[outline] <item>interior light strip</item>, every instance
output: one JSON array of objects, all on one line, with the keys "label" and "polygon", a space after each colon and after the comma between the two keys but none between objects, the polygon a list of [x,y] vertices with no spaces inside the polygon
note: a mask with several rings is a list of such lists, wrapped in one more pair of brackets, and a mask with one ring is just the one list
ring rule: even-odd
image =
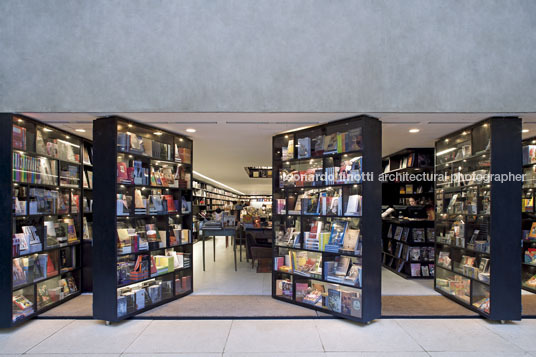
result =
[{"label": "interior light strip", "polygon": [[219,185],[229,189],[236,192],[241,195],[245,195],[244,193],[233,188],[218,181],[211,178],[196,171],[193,171],[194,174],[201,177],[202,178],[209,180]]},{"label": "interior light strip", "polygon": [[453,148],[449,148],[444,150],[437,153],[436,156],[440,156],[443,155],[447,153],[455,150],[455,148],[451,147]]}]

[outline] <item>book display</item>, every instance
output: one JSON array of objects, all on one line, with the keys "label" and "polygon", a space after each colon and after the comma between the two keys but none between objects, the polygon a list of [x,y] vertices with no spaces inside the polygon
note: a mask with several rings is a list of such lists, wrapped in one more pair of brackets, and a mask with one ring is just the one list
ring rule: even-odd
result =
[{"label": "book display", "polygon": [[383,241],[383,266],[401,276],[408,279],[433,279],[435,272],[435,240],[434,221],[424,220],[413,220],[402,217],[397,218],[383,219],[382,237]]},{"label": "book display", "polygon": [[[433,178],[434,148],[407,148],[383,158],[382,203],[384,210],[390,210],[390,214],[383,218],[382,232],[383,248],[383,266],[406,279],[432,279],[435,273],[434,234],[434,182]],[[411,175],[415,175],[413,180]]]},{"label": "book display", "polygon": [[94,304],[94,317],[110,322],[115,322],[191,293],[193,289],[192,251],[192,141],[186,137],[134,122],[115,116],[97,119],[94,123],[94,145],[93,168],[99,174],[94,177],[93,248]]},{"label": "book display", "polygon": [[521,177],[521,146],[511,144],[521,141],[521,120],[517,118],[493,117],[439,139],[436,143],[436,154],[435,167],[438,178],[436,182],[435,265],[435,289],[442,294],[492,320],[519,320],[521,316],[521,297],[519,291],[521,273],[519,238],[521,234],[521,215],[518,210],[521,191],[521,181],[514,178]]},{"label": "book display", "polygon": [[91,141],[84,139],[82,147],[82,165],[83,169],[82,176],[82,217],[82,256],[84,263],[82,267],[83,274],[82,289],[83,292],[92,292],[92,249],[93,227],[93,145]]},{"label": "book display", "polygon": [[199,214],[204,215],[202,212],[209,213],[214,211],[219,208],[223,211],[225,208],[229,208],[230,210],[234,210],[233,202],[240,202],[240,195],[196,179],[193,182],[193,204],[190,208],[193,212],[193,237],[195,242],[198,238],[199,230]]},{"label": "book display", "polygon": [[81,213],[80,209],[81,191],[81,138],[23,116],[7,114],[1,114],[2,131],[7,136],[3,141],[2,159],[3,165],[0,191],[2,195],[3,213],[0,225],[5,236],[0,247],[0,261],[4,264],[1,282],[3,287],[0,323],[1,327],[9,327],[20,323],[80,294],[81,278]]},{"label": "book display", "polygon": [[358,116],[275,136],[273,140],[273,239],[273,253],[272,296],[277,299],[360,322],[367,322],[380,317],[381,299],[380,285],[381,275],[381,220],[380,216],[381,184],[378,180],[367,179],[366,173],[371,173],[377,178],[381,169],[381,124],[377,119],[366,116]]},{"label": "book display", "polygon": [[522,145],[523,165],[523,172],[525,179],[523,183],[522,200],[522,229],[521,233],[522,237],[522,288],[536,294],[536,218],[534,206],[534,201],[536,185],[536,137],[524,140]]},{"label": "book display", "polygon": [[194,200],[193,205],[209,212],[213,211],[219,208],[223,210],[225,206],[233,206],[232,202],[240,202],[240,195],[224,189],[219,188],[199,180],[194,180],[193,183]]}]

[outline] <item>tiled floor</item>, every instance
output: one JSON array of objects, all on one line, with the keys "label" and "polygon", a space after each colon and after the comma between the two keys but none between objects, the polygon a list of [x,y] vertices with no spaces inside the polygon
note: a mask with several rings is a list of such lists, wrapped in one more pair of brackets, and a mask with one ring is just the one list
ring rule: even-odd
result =
[{"label": "tiled floor", "polygon": [[[256,268],[251,268],[251,263],[246,263],[245,254],[243,250],[243,259],[240,263],[237,247],[237,262],[238,271],[234,272],[233,246],[225,247],[225,237],[216,237],[216,261],[213,260],[213,244],[212,240],[206,242],[206,271],[202,271],[202,247],[200,242],[194,245],[194,294],[203,295],[271,295],[271,273],[256,273]],[[433,280],[407,280],[386,269],[382,269],[382,295],[439,295],[433,288]]]},{"label": "tiled floor", "polygon": [[202,256],[202,247],[201,242],[195,243],[194,248],[194,294],[199,295],[271,295],[271,273],[256,273],[256,268],[251,268],[251,262],[247,263],[245,257],[244,246],[242,252],[242,263],[239,259],[239,247],[237,247],[237,272],[234,271],[234,263],[233,246],[229,244],[225,249],[225,237],[216,237],[216,262],[213,258],[213,240],[206,241],[205,252],[206,271],[203,271]]},{"label": "tiled floor", "polygon": [[443,356],[536,356],[536,319],[502,325],[478,319],[463,320],[451,319],[446,320],[394,319],[378,320],[366,326],[342,320],[317,320],[131,320],[105,327],[101,321],[87,320],[33,320],[16,329],[0,330],[0,355],[63,356],[77,356],[85,354],[95,356],[306,356]]}]

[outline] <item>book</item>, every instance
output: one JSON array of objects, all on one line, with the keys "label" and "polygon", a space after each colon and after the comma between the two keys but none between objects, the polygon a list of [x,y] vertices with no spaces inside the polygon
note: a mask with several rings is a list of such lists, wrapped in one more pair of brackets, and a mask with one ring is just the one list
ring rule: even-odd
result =
[{"label": "book", "polygon": [[536,239],[536,222],[533,222],[529,231],[528,238]]},{"label": "book", "polygon": [[296,301],[301,302],[303,301],[305,297],[308,293],[309,286],[308,283],[296,283]]},{"label": "book", "polygon": [[341,256],[339,259],[338,263],[336,266],[335,275],[344,276],[346,276],[351,262],[350,258],[346,256]]},{"label": "book", "polygon": [[410,264],[411,270],[411,276],[416,277],[420,276],[421,270],[421,264],[419,263],[412,263]]},{"label": "book", "polygon": [[322,134],[312,138],[311,143],[311,147],[312,151],[311,155],[316,157],[322,155],[324,151],[324,142]]},{"label": "book", "polygon": [[411,232],[412,234],[412,236],[413,242],[417,243],[421,243],[425,242],[425,232],[424,228],[413,228]]},{"label": "book", "polygon": [[361,286],[362,282],[361,278],[362,274],[362,266],[359,264],[352,264],[345,278],[345,281],[359,287]]},{"label": "book", "polygon": [[12,141],[13,149],[26,150],[26,128],[13,124],[13,128]]},{"label": "book", "polygon": [[124,162],[117,162],[117,182],[120,183],[130,183],[130,182],[127,171],[128,171],[127,164]]},{"label": "book", "polygon": [[347,207],[345,213],[346,216],[361,216],[362,214],[362,196],[358,194],[354,194],[349,196],[348,199]]},{"label": "book", "polygon": [[341,291],[333,288],[329,288],[328,290],[327,305],[328,309],[329,309],[335,312],[341,312]]},{"label": "book", "polygon": [[311,155],[311,139],[308,137],[304,138],[299,138],[298,141],[298,157],[299,159],[304,158],[309,158]]},{"label": "book", "polygon": [[343,246],[345,234],[348,226],[348,222],[339,220],[333,222],[331,229],[331,233],[330,237],[329,242],[325,247],[326,251],[334,252],[338,253],[339,249]]},{"label": "book", "polygon": [[323,155],[329,154],[336,153],[338,152],[338,142],[337,133],[332,133],[334,134],[329,134],[324,136],[324,150]]},{"label": "book", "polygon": [[341,313],[352,316],[355,309],[354,307],[354,303],[355,299],[359,299],[359,292],[355,291],[343,290],[341,290]]},{"label": "book", "polygon": [[361,150],[362,148],[362,129],[360,128],[355,128],[348,131],[346,137],[346,146],[345,151],[354,151]]},{"label": "book", "polygon": [[360,231],[359,229],[348,229],[346,233],[346,236],[343,243],[342,250],[347,251],[354,253],[357,250]]}]

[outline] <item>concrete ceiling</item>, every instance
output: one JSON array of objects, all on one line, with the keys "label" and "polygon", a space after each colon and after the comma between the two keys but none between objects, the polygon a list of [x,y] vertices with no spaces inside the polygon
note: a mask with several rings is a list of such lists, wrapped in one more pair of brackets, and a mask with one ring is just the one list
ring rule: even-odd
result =
[{"label": "concrete ceiling", "polygon": [[[194,167],[195,171],[214,179],[246,194],[271,194],[271,179],[251,179],[246,174],[244,166],[271,166],[271,137],[275,134],[285,131],[352,116],[356,113],[116,113],[137,121],[153,125],[160,128],[190,136],[194,141]],[[437,138],[495,114],[493,113],[469,113],[465,114],[435,113],[402,114],[397,113],[374,113],[383,123],[383,138],[382,155],[386,155],[407,147],[431,147]],[[24,113],[24,114],[84,137],[92,138],[92,121],[98,117],[115,113]],[[523,129],[529,129],[528,133],[523,133],[524,138],[536,135],[536,113],[516,114],[523,118]],[[407,131],[412,128],[419,128],[420,132],[412,135]],[[186,133],[186,128],[196,128],[196,133]],[[86,129],[85,133],[76,132],[75,129]]]}]

